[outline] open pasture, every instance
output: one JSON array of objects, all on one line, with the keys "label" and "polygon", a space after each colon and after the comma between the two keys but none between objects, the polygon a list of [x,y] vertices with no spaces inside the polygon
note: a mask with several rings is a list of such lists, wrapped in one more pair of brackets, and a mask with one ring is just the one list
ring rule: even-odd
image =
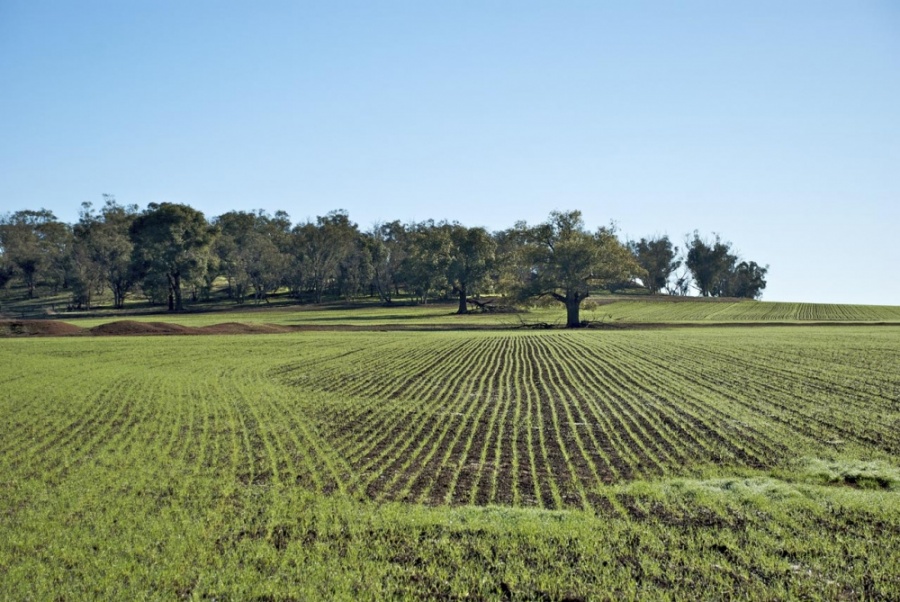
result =
[{"label": "open pasture", "polygon": [[[221,304],[196,312],[168,314],[134,312],[122,313],[87,312],[73,317],[69,312],[18,312],[15,306],[6,305],[8,319],[40,316],[65,321],[83,328],[90,328],[123,319],[154,322],[161,321],[192,327],[204,327],[230,322],[249,324],[272,324],[280,326],[388,328],[477,328],[481,327],[513,329],[538,323],[562,326],[565,322],[565,310],[558,302],[548,306],[523,308],[523,313],[510,313],[455,315],[456,305],[443,303],[421,306],[404,306],[385,307],[369,301],[355,305],[337,304],[331,307],[286,305],[273,306],[248,304],[240,307]],[[600,296],[589,298],[583,308],[581,319],[599,323],[716,324],[784,323],[895,322],[900,324],[900,307],[777,302],[669,297],[645,297]]]},{"label": "open pasture", "polygon": [[107,597],[276,599],[451,596],[465,599],[639,597],[703,588],[710,597],[738,590],[769,597],[888,599],[899,591],[900,543],[900,327],[785,328],[551,332],[319,332],[255,336],[57,338],[0,340],[0,475],[0,592],[12,599]]}]

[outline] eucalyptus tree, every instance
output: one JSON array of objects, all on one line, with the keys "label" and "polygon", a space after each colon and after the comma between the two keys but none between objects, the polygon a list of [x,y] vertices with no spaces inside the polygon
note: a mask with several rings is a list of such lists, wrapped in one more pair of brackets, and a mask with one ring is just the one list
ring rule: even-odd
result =
[{"label": "eucalyptus tree", "polygon": [[432,293],[448,287],[447,274],[451,261],[451,239],[446,224],[436,224],[432,219],[420,223],[412,224],[407,227],[405,257],[400,270],[400,276],[409,291],[414,293],[420,303],[426,304]]},{"label": "eucalyptus tree", "polygon": [[134,246],[132,256],[136,271],[147,286],[165,286],[169,311],[179,311],[184,308],[182,288],[185,283],[201,279],[208,267],[208,256],[217,231],[209,224],[202,213],[186,205],[169,203],[151,203],[148,208],[135,218],[130,228],[130,234]]},{"label": "eucalyptus tree", "polygon": [[133,245],[130,234],[130,228],[138,214],[138,205],[120,205],[112,195],[104,194],[104,206],[96,213],[91,203],[83,203],[79,221],[74,227],[75,242],[73,256],[75,267],[78,272],[78,287],[81,291],[82,299],[90,306],[90,291],[87,287],[96,279],[102,280],[113,295],[113,306],[118,309],[123,308],[125,300],[135,283],[135,273],[132,263]]},{"label": "eucalyptus tree", "polygon": [[318,216],[315,223],[309,222],[295,226],[292,230],[294,261],[298,263],[298,278],[312,292],[316,303],[321,303],[326,290],[336,283],[342,262],[353,252],[356,242],[360,235],[357,225],[350,221],[348,213],[344,210],[335,210],[324,216]]},{"label": "eucalyptus tree", "polygon": [[363,243],[371,269],[371,286],[384,304],[391,304],[395,295],[399,294],[399,286],[401,271],[406,255],[406,227],[399,220],[376,225],[363,236]]},{"label": "eucalyptus tree", "polygon": [[4,289],[13,278],[15,274],[15,269],[9,260],[1,244],[0,247],[0,289]]},{"label": "eucalyptus tree", "polygon": [[102,292],[104,279],[102,270],[97,259],[93,242],[92,232],[96,217],[92,211],[91,203],[83,203],[79,222],[73,226],[73,242],[71,251],[68,258],[70,277],[71,305],[76,308],[90,309],[93,304],[94,294]]},{"label": "eucalyptus tree", "polygon": [[690,269],[696,287],[701,296],[720,296],[721,291],[737,259],[735,255],[731,254],[731,243],[722,241],[719,235],[715,234],[714,240],[708,241],[700,237],[699,233],[695,231],[692,239],[687,244],[686,266]]},{"label": "eucalyptus tree", "polygon": [[738,254],[732,252],[731,242],[723,242],[717,233],[712,241],[703,240],[695,230],[692,240],[688,242],[686,265],[692,273],[696,288],[702,296],[758,298],[766,286],[765,278],[769,266],[759,266],[756,262],[742,260]]},{"label": "eucalyptus tree", "polygon": [[346,299],[351,299],[370,292],[374,276],[374,268],[366,237],[363,233],[356,232],[347,251],[339,265],[336,283],[339,294]]},{"label": "eucalyptus tree", "polygon": [[459,303],[457,313],[462,314],[468,313],[467,296],[487,280],[495,266],[497,243],[484,228],[476,227],[470,228],[457,223],[446,226],[449,236],[449,260],[447,266],[447,278],[458,296]]},{"label": "eucalyptus tree", "polygon": [[663,236],[654,238],[642,238],[638,241],[629,241],[628,246],[638,263],[648,275],[643,279],[645,287],[652,293],[656,293],[668,286],[670,278],[682,264],[681,260],[677,259],[678,247],[674,247],[668,236]]},{"label": "eucalyptus tree", "polygon": [[72,242],[72,228],[67,224],[60,222],[51,211],[44,209],[38,210],[22,210],[0,217],[0,246],[6,266],[4,271],[9,275],[18,276],[26,288],[30,299],[36,297],[38,281],[47,281],[55,290],[67,286],[68,273],[67,264]]},{"label": "eucalyptus tree", "polygon": [[733,268],[727,281],[727,285],[724,291],[725,296],[756,299],[760,297],[767,284],[765,277],[768,271],[768,266],[763,267],[752,261],[742,261]]},{"label": "eucalyptus tree", "polygon": [[214,222],[220,232],[212,250],[218,261],[218,270],[228,281],[228,295],[242,304],[251,290],[257,303],[266,299],[268,294],[277,290],[287,279],[287,267],[289,258],[284,249],[289,235],[290,223],[286,213],[279,212],[272,216],[262,210],[254,212],[232,211],[217,217]]}]

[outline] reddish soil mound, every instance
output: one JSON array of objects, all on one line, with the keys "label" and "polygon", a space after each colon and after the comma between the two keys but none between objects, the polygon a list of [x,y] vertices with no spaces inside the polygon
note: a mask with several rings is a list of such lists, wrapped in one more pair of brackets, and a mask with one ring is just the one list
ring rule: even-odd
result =
[{"label": "reddish soil mound", "polygon": [[77,326],[63,322],[51,320],[0,320],[0,337],[11,336],[67,336],[84,334],[85,330]]},{"label": "reddish soil mound", "polygon": [[248,324],[231,322],[205,326],[196,330],[209,334],[250,334],[273,333],[280,333],[287,332],[291,329],[274,325],[266,324]]},{"label": "reddish soil mound", "polygon": [[130,320],[122,320],[99,325],[90,329],[90,332],[95,335],[112,336],[143,335],[159,335],[190,334],[197,331],[191,328],[175,324],[160,322],[141,322]]}]

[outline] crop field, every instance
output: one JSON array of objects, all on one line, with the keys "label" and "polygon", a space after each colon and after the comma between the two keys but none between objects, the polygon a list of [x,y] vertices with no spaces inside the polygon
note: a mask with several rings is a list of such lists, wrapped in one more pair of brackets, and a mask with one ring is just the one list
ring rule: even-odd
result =
[{"label": "crop field", "polygon": [[253,336],[0,339],[0,599],[151,598],[277,600],[323,598],[557,599],[654,598],[660,595],[721,597],[737,592],[768,599],[897,599],[900,584],[900,326],[849,326],[553,332],[310,332]]},{"label": "crop field", "polygon": [[741,346],[735,349],[733,333],[684,336],[661,333],[602,336],[590,333],[463,337],[456,334],[395,340],[356,351],[352,359],[327,361],[312,375],[303,361],[282,367],[278,374],[287,384],[340,394],[346,402],[329,406],[318,418],[318,427],[354,471],[346,486],[373,497],[426,503],[521,504],[553,508],[605,505],[611,501],[596,498],[597,484],[675,475],[710,466],[775,467],[788,456],[821,454],[834,447],[864,450],[887,457],[900,455],[900,355],[890,352],[898,333],[895,329],[883,340],[884,352],[867,358],[854,349],[841,349],[842,333],[821,333],[808,337],[741,334]]}]

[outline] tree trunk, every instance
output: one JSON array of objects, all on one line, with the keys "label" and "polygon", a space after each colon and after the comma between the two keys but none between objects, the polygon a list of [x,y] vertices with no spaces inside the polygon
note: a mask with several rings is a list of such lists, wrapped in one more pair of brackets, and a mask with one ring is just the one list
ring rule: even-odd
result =
[{"label": "tree trunk", "polygon": [[180,275],[176,273],[172,275],[172,287],[174,294],[175,300],[174,298],[175,311],[183,311],[183,306],[182,293],[181,288]]},{"label": "tree trunk", "polygon": [[34,273],[24,272],[24,280],[26,284],[28,291],[28,298],[31,299],[35,298],[36,294],[35,292],[36,286],[36,278],[34,277]]},{"label": "tree trunk", "polygon": [[567,298],[565,302],[567,313],[567,319],[566,328],[576,328],[581,326],[580,318],[579,315],[581,299],[576,297],[572,298]]},{"label": "tree trunk", "polygon": [[468,310],[466,297],[467,297],[465,284],[459,287],[459,305],[458,309],[457,314],[467,314]]}]

